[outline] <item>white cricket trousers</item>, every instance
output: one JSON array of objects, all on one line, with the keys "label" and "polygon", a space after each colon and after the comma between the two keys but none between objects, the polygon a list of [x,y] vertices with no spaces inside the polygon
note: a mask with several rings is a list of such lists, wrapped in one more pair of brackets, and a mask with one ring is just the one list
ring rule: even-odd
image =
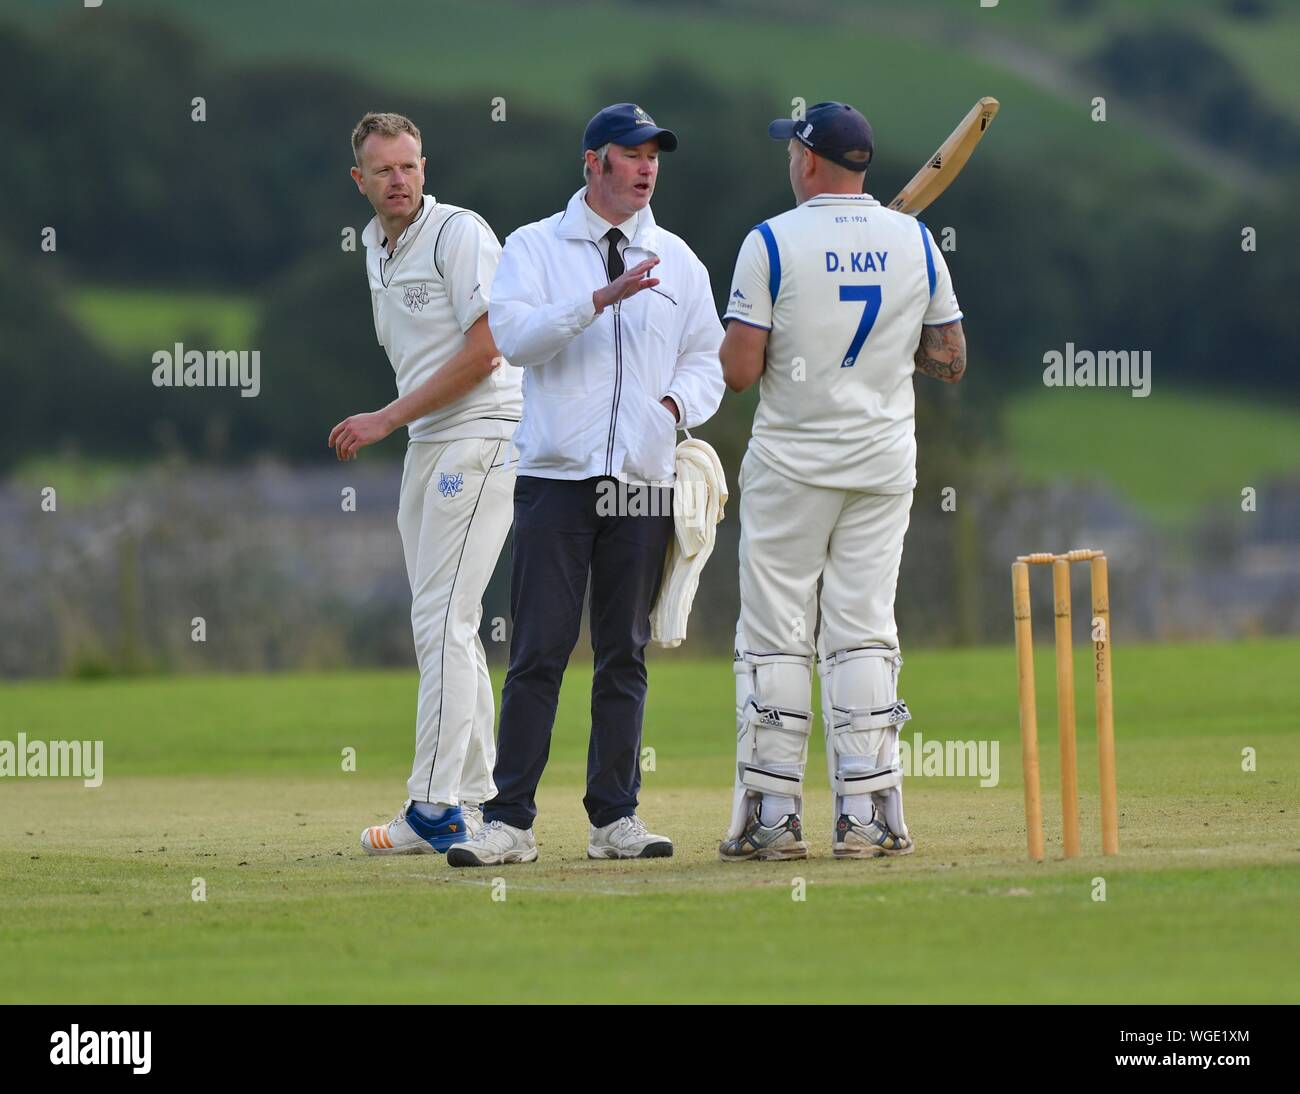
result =
[{"label": "white cricket trousers", "polygon": [[[739,631],[746,649],[755,653],[786,653],[809,657],[869,646],[899,647],[894,605],[904,537],[909,524],[912,494],[875,494],[813,486],[788,478],[761,461],[749,450],[743,460],[741,474],[741,537],[739,553],[741,612]],[[813,646],[818,614],[817,583],[821,579],[819,650]]]},{"label": "white cricket trousers", "polygon": [[513,515],[514,468],[503,465],[511,447],[508,440],[472,438],[440,442],[410,442],[405,459],[397,519],[412,593],[412,629],[420,674],[414,759],[407,796],[419,802],[481,803],[495,796],[492,774],[495,758],[493,692],[479,631],[483,596],[508,533]]}]

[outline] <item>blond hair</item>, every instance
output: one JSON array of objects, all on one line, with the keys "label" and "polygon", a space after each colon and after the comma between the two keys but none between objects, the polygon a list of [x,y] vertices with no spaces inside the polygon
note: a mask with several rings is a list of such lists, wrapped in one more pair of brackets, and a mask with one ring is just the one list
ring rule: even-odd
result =
[{"label": "blond hair", "polygon": [[367,137],[373,134],[388,137],[394,137],[404,133],[410,134],[418,144],[423,145],[419,128],[408,118],[401,114],[386,112],[367,112],[354,127],[351,140],[357,166],[361,167],[361,148]]}]

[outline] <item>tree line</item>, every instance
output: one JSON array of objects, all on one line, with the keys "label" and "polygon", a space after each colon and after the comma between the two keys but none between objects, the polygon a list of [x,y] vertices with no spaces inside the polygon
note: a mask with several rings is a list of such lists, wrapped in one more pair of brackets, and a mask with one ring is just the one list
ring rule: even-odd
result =
[{"label": "tree line", "polygon": [[[518,224],[551,214],[580,184],[579,135],[571,121],[513,101],[507,124],[493,124],[485,92],[435,99],[377,85],[325,66],[288,64],[236,67],[212,57],[193,36],[160,18],[121,18],[90,32],[84,20],[46,35],[0,26],[0,95],[25,105],[0,170],[0,359],[19,415],[0,439],[0,470],[66,439],[109,455],[150,455],[164,444],[225,460],[268,451],[293,460],[321,459],[327,428],[347,414],[390,399],[392,374],[374,338],[360,251],[343,247],[345,229],[361,229],[370,213],[349,179],[351,126],[366,108],[407,112],[424,128],[429,192],[480,211],[503,238]],[[954,227],[957,249],[947,256],[967,318],[973,371],[958,404],[920,384],[922,443],[954,448],[995,434],[999,405],[1018,388],[1041,382],[1044,352],[1063,345],[1152,350],[1157,377],[1293,399],[1297,392],[1283,291],[1300,232],[1296,211],[1231,198],[1170,165],[1137,177],[1130,164],[1099,161],[1085,174],[1045,158],[1031,173],[989,148],[925,217],[934,232]],[[762,87],[723,87],[701,73],[667,60],[650,79],[593,88],[592,103],[635,98],[683,136],[682,149],[666,158],[655,202],[656,218],[686,239],[709,268],[721,306],[737,249],[750,226],[790,206],[783,151],[762,136],[770,116]],[[118,361],[74,323],[68,293],[80,283],[235,288],[256,298],[264,384],[259,397],[150,387],[148,361]],[[747,437],[752,401],[729,399],[709,438],[737,459]],[[915,169],[883,149],[867,181],[884,198]],[[59,231],[55,255],[40,252],[41,232],[50,225]],[[192,121],[192,100],[201,93],[207,120]],[[1099,59],[1115,69],[1128,54],[1117,48]],[[1230,77],[1208,69],[1220,90]]]}]

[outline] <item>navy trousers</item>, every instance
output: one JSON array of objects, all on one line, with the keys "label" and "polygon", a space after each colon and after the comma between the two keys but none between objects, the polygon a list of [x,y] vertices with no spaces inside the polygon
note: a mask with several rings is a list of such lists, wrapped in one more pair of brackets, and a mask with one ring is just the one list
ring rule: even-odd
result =
[{"label": "navy trousers", "polygon": [[[594,662],[585,806],[591,823],[600,828],[636,811],[640,779],[639,758],[647,680],[644,651],[650,637],[649,615],[658,591],[673,529],[670,487],[633,486],[606,479],[560,480],[520,475],[515,485],[511,588],[512,636],[508,671],[502,695],[494,777],[498,796],[483,805],[484,818],[530,829],[536,816],[535,793],[548,757],[562,677],[578,637],[585,589],[591,577],[590,625]],[[612,512],[607,504],[615,488],[626,503]]]}]

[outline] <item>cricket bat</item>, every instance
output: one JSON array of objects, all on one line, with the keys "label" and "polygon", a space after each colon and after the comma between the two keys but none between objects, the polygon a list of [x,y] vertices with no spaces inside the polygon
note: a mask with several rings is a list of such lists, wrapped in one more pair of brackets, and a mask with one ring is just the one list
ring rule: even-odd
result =
[{"label": "cricket bat", "polygon": [[924,209],[943,193],[963,168],[990,123],[997,114],[1000,105],[997,99],[985,96],[976,103],[934,154],[889,204],[888,208],[914,216]]}]

